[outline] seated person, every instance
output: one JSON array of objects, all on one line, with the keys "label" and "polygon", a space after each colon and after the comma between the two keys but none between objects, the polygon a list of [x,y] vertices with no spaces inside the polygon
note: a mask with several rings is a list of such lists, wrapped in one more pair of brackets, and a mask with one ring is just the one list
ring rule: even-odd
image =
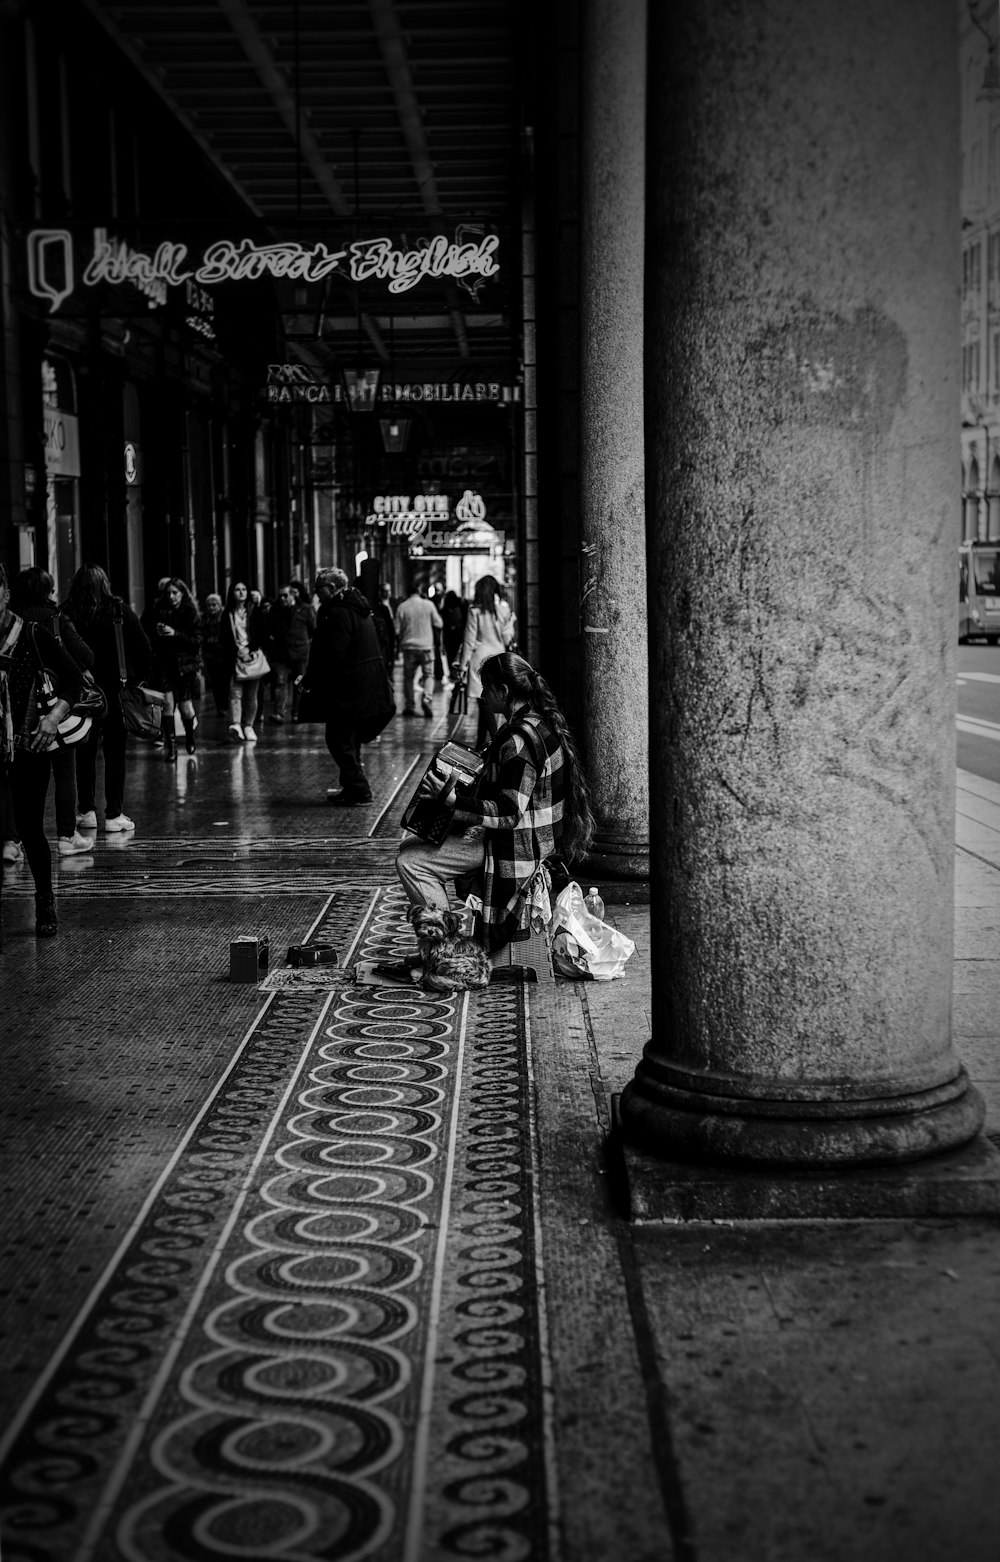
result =
[{"label": "seated person", "polygon": [[542,862],[556,854],[569,863],[587,853],[593,828],[586,783],[576,746],[547,682],[518,654],[506,652],[491,657],[481,665],[482,698],[499,725],[487,752],[484,770],[476,783],[464,785],[429,771],[417,795],[436,798],[450,816],[449,831],[439,846],[407,834],[400,846],[396,861],[397,873],[412,905],[448,909],[450,901],[446,883],[454,879],[459,895],[478,894],[484,902],[476,924],[476,938],[491,954],[530,935],[529,887]]}]

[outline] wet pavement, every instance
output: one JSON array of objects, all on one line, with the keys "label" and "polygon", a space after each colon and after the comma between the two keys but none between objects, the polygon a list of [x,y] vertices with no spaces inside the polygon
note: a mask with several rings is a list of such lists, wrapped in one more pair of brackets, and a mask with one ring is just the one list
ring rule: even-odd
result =
[{"label": "wet pavement", "polygon": [[[478,1555],[570,1562],[816,1558],[992,1561],[1000,1552],[1000,1223],[991,1219],[631,1225],[617,1212],[604,1152],[612,1094],[627,1082],[649,1030],[650,939],[645,907],[608,910],[638,946],[622,980],[604,986],[551,980],[450,997],[351,984],[344,966],[413,949],[392,867],[400,811],[434,743],[450,734],[441,690],[434,722],[397,720],[365,756],[375,798],[366,809],[334,810],[325,799],[337,779],[317,728],[265,726],[256,747],[230,747],[220,719],[205,718],[195,759],[132,746],[125,806],[136,833],[97,838],[93,856],[55,860],[60,936],[36,943],[27,869],[8,871],[0,987],[4,1051],[0,1396],[4,1410],[3,1559],[432,1558]],[[956,1041],[999,1130],[1000,788],[968,776],[959,790]],[[310,936],[337,944],[343,965],[308,984],[274,985],[286,946]],[[270,983],[229,982],[229,940],[244,933],[270,938]]]}]

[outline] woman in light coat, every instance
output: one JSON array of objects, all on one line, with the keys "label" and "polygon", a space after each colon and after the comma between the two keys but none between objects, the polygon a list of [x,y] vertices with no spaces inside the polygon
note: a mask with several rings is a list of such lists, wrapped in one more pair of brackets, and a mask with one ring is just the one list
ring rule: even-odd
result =
[{"label": "woman in light coat", "polygon": [[483,662],[510,649],[515,637],[515,616],[502,594],[498,581],[492,575],[484,575],[477,583],[467,617],[459,660],[460,675],[468,675],[468,693],[478,701],[478,716],[477,747],[482,747],[489,739],[492,733],[490,712],[481,699],[482,686],[478,671]]}]

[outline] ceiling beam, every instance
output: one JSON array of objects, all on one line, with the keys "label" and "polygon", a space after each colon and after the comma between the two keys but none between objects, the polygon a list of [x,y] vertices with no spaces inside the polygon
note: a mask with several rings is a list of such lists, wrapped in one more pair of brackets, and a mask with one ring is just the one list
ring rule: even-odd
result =
[{"label": "ceiling beam", "polygon": [[[421,199],[427,216],[441,217],[443,208],[437,188],[435,174],[401,28],[394,0],[369,0],[369,7]],[[469,358],[469,347],[463,312],[458,303],[456,290],[448,287],[447,304],[460,356]]]},{"label": "ceiling beam", "polygon": [[217,157],[210,143],[198,130],[191,119],[181,108],[174,97],[167,91],[158,73],[147,66],[139,50],[125,36],[96,0],[83,0],[86,9],[102,27],[122,54],[126,57],[185,131],[196,143],[206,158],[228,184],[238,198],[255,217],[262,219],[263,213],[227,165]]},{"label": "ceiling beam", "polygon": [[244,0],[216,0],[253,65],[299,150],[302,157],[335,214],[342,217],[349,215],[350,209],[330,162],[321,150],[302,112],[296,113],[296,95],[288,85],[248,10]]}]

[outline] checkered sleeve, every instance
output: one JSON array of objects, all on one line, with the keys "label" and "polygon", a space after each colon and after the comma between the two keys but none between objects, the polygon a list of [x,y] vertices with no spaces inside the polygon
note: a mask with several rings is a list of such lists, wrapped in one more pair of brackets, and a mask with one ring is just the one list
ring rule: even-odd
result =
[{"label": "checkered sleeve", "polygon": [[458,785],[452,824],[464,828],[479,826],[489,830],[512,830],[529,810],[538,774],[534,758],[522,735],[511,731],[498,756],[495,777],[488,780],[481,780],[477,787]]}]

